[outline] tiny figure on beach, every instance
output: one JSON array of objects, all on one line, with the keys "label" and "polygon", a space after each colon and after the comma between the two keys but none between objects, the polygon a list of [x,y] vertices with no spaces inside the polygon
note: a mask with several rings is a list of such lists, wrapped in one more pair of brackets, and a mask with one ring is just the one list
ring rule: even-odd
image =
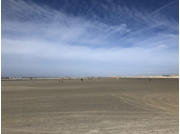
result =
[{"label": "tiny figure on beach", "polygon": [[58,79],[58,84],[61,84],[59,83],[63,84],[63,79]]},{"label": "tiny figure on beach", "polygon": [[148,80],[150,84],[152,80],[152,79],[153,78],[149,78]]}]

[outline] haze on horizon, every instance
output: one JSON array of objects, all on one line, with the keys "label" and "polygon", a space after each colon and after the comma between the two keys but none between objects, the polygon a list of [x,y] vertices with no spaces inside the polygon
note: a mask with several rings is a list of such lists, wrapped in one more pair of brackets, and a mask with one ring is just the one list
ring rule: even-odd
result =
[{"label": "haze on horizon", "polygon": [[149,1],[145,0],[102,0],[100,1],[90,0],[7,0],[2,0],[2,72],[2,76],[9,76],[50,77],[71,76],[75,77],[82,76],[108,76],[147,75],[178,74],[178,57],[179,29],[178,0],[153,0]]}]

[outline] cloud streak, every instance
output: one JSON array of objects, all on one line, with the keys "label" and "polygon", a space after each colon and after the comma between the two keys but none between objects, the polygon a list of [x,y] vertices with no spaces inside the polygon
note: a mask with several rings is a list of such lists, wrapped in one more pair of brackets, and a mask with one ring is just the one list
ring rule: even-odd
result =
[{"label": "cloud streak", "polygon": [[[157,15],[151,15],[147,12],[138,11],[137,9],[131,9],[127,7],[117,7],[120,16],[117,20],[120,24],[113,25],[105,23],[100,20],[87,19],[83,17],[67,15],[66,13],[44,6],[40,6],[32,2],[28,3],[24,1],[7,0],[3,1],[2,14],[2,74],[7,75],[22,75],[51,76],[68,75],[72,76],[89,75],[101,76],[114,75],[126,75],[151,74],[165,74],[178,73],[178,22],[171,20],[167,17],[162,16],[155,11]],[[17,66],[15,62],[11,63],[14,61],[25,63]],[[120,21],[121,17],[126,21]],[[40,61],[39,62],[37,67],[36,61]],[[163,10],[166,6],[159,9]],[[132,19],[135,22],[128,21]],[[81,73],[78,71],[83,70]],[[46,72],[50,72],[47,75]]]}]

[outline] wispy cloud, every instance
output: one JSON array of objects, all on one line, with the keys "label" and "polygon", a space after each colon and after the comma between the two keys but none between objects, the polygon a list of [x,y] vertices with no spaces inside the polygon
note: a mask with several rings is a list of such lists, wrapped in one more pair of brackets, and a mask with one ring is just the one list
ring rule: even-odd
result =
[{"label": "wispy cloud", "polygon": [[[78,16],[77,17],[68,15],[60,11],[52,9],[46,6],[40,6],[34,3],[30,2],[10,0],[3,1],[2,14],[2,66],[3,74],[7,75],[17,74],[21,70],[21,75],[34,74],[38,75],[38,70],[45,70],[39,74],[45,76],[47,71],[51,72],[53,76],[62,74],[67,75],[122,75],[148,74],[146,72],[153,74],[174,73],[178,73],[178,22],[165,16],[157,13],[161,10],[154,11],[155,16],[145,11],[140,11],[134,8],[120,7],[116,8],[119,12],[120,17],[115,21],[119,21],[119,24],[113,25],[98,20],[88,19]],[[24,63],[19,65],[12,64],[13,61]],[[29,69],[29,66],[37,68],[35,73],[33,69]],[[35,61],[39,60],[39,64],[37,67]],[[53,67],[49,64],[53,61]],[[162,9],[172,4],[162,7]],[[54,65],[56,69],[52,71]],[[124,18],[124,22],[120,20]],[[83,70],[81,73],[78,71]],[[104,8],[108,8],[105,5]],[[128,20],[134,20],[132,22]]]}]

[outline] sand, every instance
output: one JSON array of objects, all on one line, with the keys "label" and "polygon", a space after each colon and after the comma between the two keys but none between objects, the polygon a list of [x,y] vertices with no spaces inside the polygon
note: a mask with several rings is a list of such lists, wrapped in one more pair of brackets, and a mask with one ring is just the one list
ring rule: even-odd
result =
[{"label": "sand", "polygon": [[179,108],[178,99],[178,79],[174,78],[151,78],[153,79],[145,78],[105,78],[107,79],[75,80],[67,80],[59,81],[55,79],[33,80],[10,80],[2,81],[2,134],[178,134],[178,106]]}]

